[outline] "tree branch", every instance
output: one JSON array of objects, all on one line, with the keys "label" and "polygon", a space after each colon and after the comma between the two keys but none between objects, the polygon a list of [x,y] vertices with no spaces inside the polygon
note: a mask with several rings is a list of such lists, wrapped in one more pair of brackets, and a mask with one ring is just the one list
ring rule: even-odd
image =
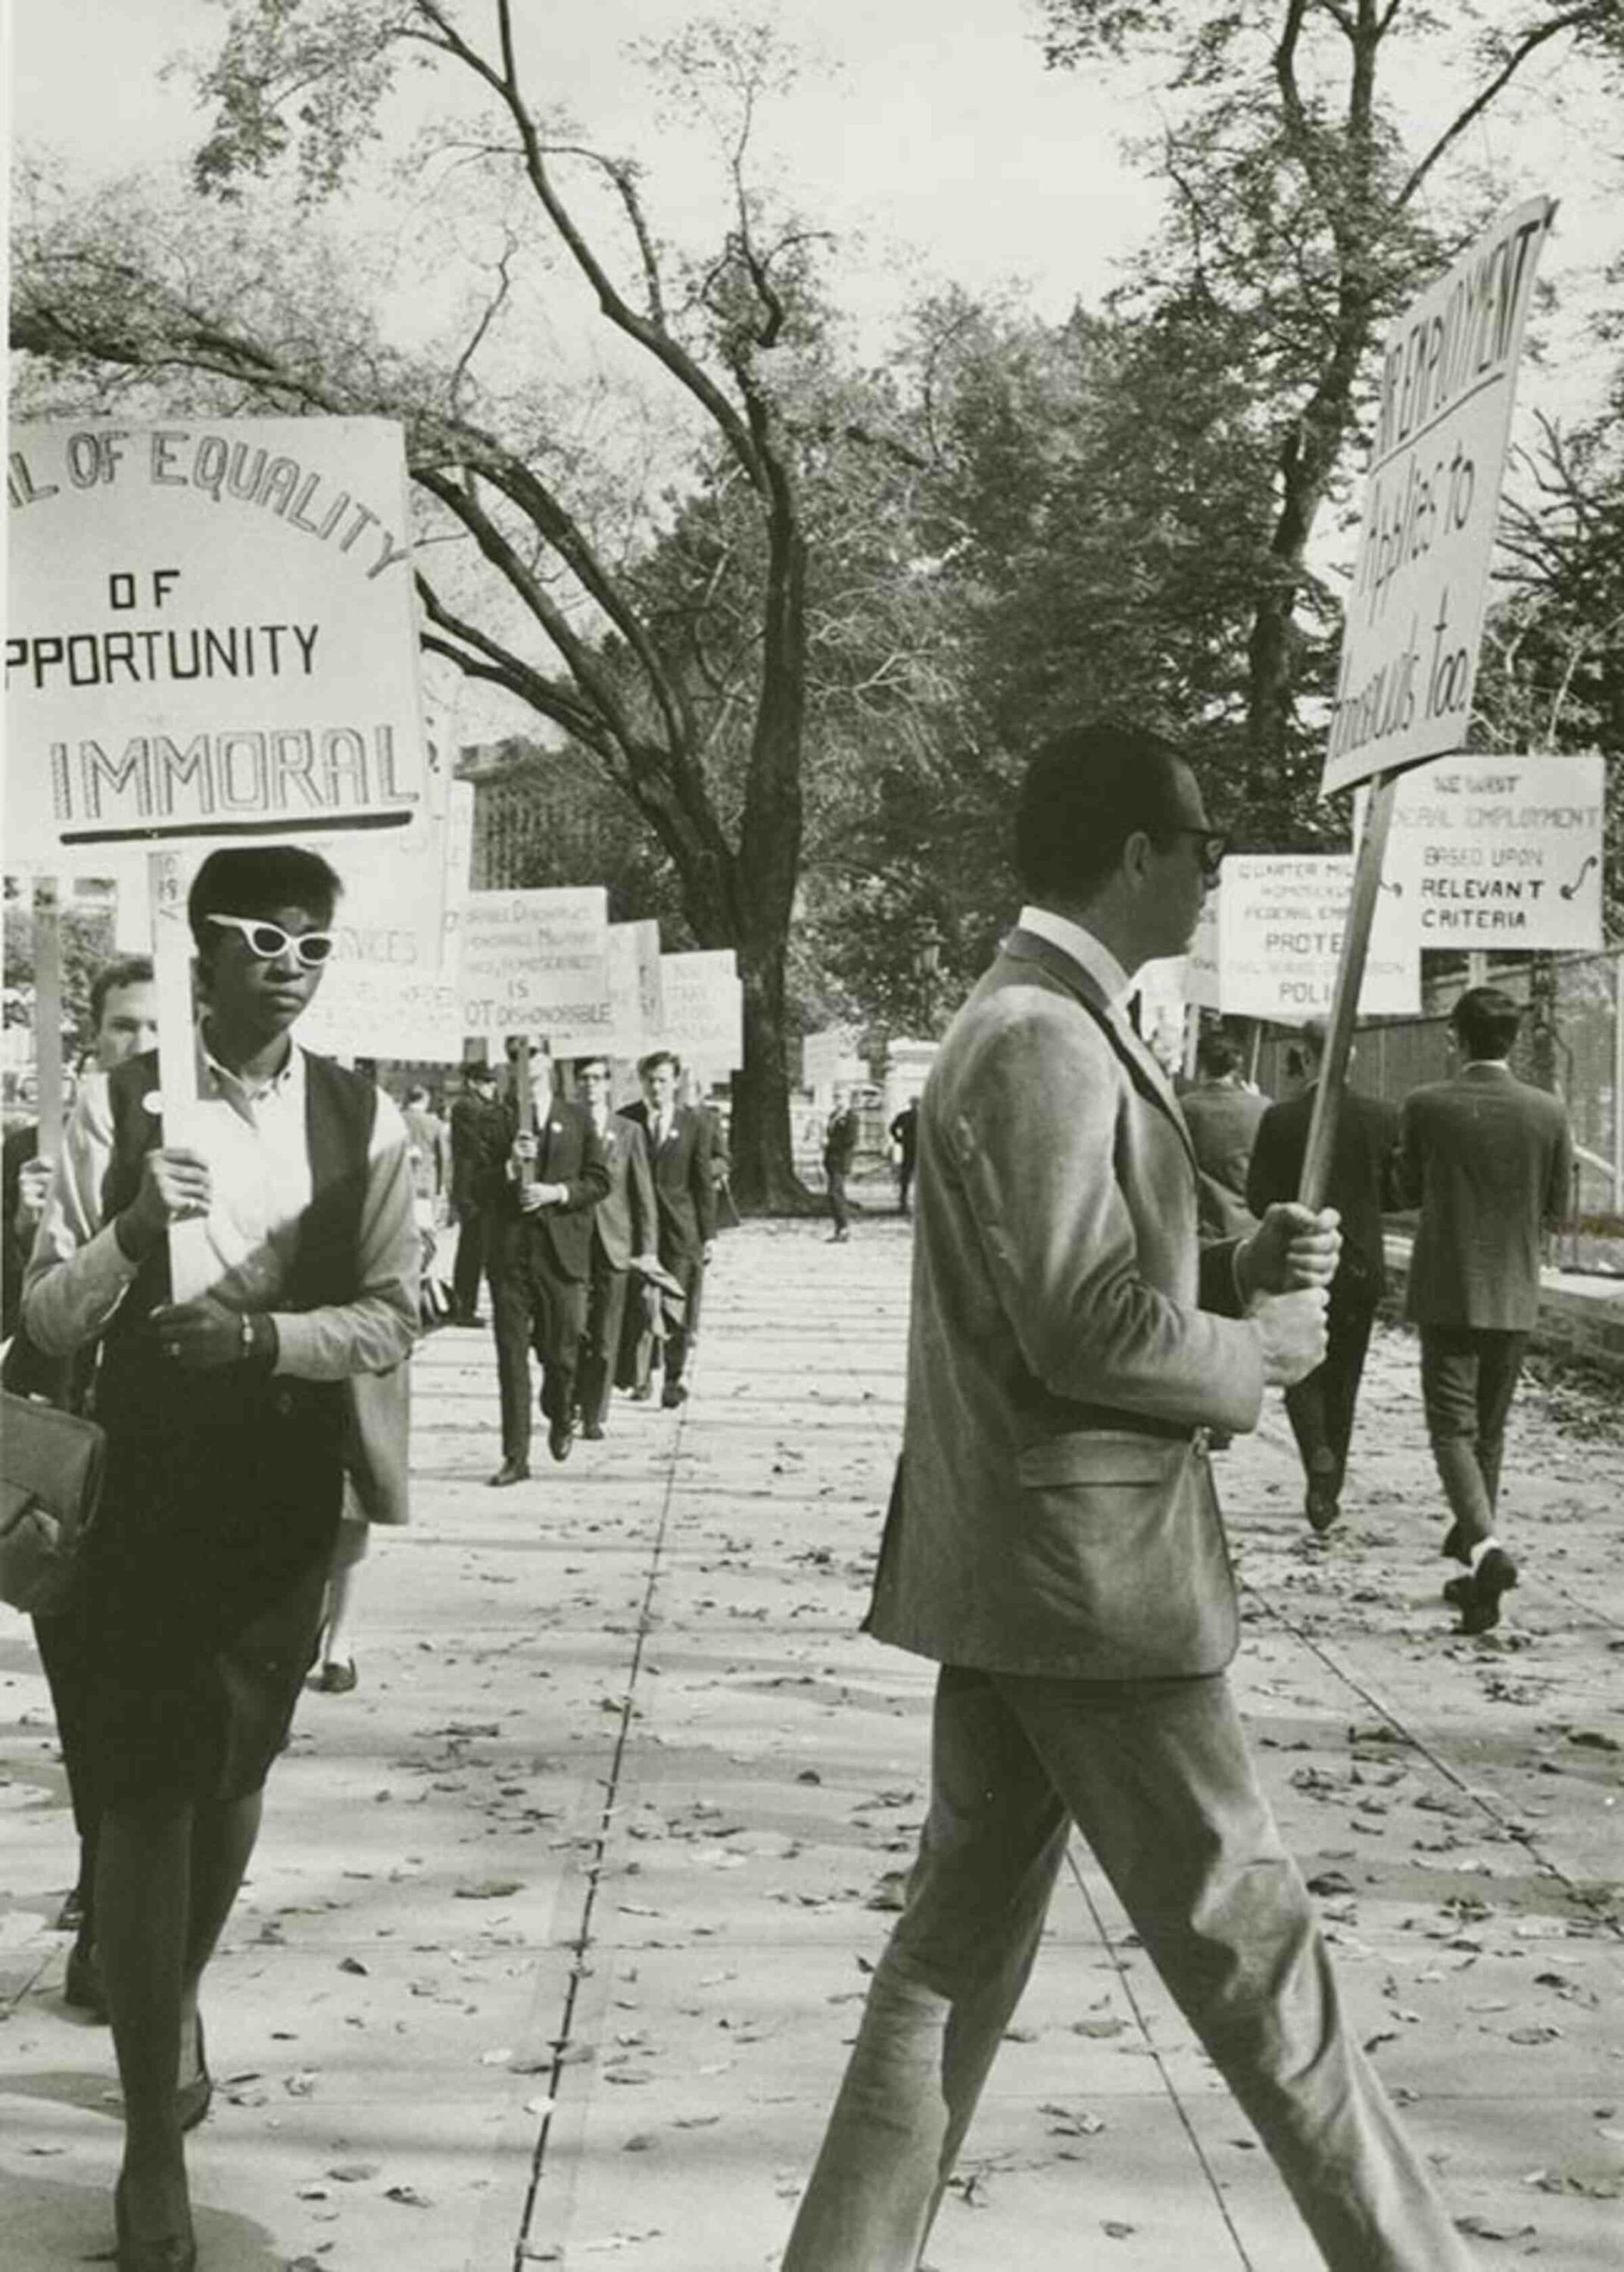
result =
[{"label": "tree branch", "polygon": [[1500,69],[1443,131],[1412,169],[1395,200],[1395,211],[1404,210],[1438,161],[1502,93],[1531,56],[1553,38],[1584,23],[1593,12],[1591,6],[1574,7],[1529,31],[1509,54]]}]

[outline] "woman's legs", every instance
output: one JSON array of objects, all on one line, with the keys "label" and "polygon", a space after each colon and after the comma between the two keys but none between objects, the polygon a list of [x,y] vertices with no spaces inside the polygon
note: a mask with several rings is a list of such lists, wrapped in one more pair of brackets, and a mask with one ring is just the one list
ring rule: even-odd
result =
[{"label": "woman's legs", "polygon": [[102,1820],[96,1891],[97,1932],[124,2103],[125,2141],[121,2185],[123,2212],[132,2238],[153,2239],[187,2231],[190,2217],[176,2089],[194,2071],[197,1985],[242,1882],[259,1828],[261,1793],[236,1800],[200,1805],[174,1798],[108,1808]]}]

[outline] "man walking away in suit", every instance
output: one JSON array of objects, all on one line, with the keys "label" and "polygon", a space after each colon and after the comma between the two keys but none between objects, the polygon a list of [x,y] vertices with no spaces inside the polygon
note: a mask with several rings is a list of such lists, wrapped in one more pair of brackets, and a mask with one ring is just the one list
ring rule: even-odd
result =
[{"label": "man walking away in suit", "polygon": [[[547,1059],[533,1058],[532,1126],[522,1126],[517,1104],[502,1106],[509,1147],[504,1190],[495,1211],[490,1268],[501,1401],[503,1461],[490,1484],[500,1488],[527,1479],[531,1431],[529,1353],[533,1347],[541,1366],[540,1409],[548,1424],[548,1449],[555,1461],[568,1459],[575,1439],[576,1371],[586,1315],[593,1209],[608,1192],[610,1178],[600,1140],[586,1108],[550,1095]],[[526,1043],[510,1043],[510,1057]]]},{"label": "man walking away in suit", "polygon": [[606,1058],[582,1060],[576,1074],[608,1170],[609,1188],[593,1212],[587,1319],[577,1392],[585,1439],[600,1441],[604,1436],[622,1327],[628,1281],[634,1266],[654,1258],[658,1233],[656,1201],[644,1132],[637,1124],[610,1110],[612,1070]]},{"label": "man walking away in suit", "polygon": [[1312,1903],[1281,1843],[1224,1678],[1239,1637],[1235,1592],[1202,1431],[1255,1426],[1266,1385],[1300,1379],[1323,1356],[1325,1293],[1338,1252],[1334,1214],[1276,1206],[1250,1236],[1199,1252],[1197,1168],[1175,1096],[1122,1011],[1141,963],[1185,951],[1222,851],[1189,766],[1153,735],[1102,725],[1062,735],[1037,755],[1017,802],[1017,862],[1032,902],[945,1037],[923,1097],[905,1439],[868,1628],[938,1663],[929,1813],[902,1916],[876,1970],[847,2074],[789,2245],[786,2272],[912,2272],[1033,1958],[1073,1824],[1088,1838],[1149,1955],[1270,2150],[1333,2272],[1467,2272],[1469,2259],[1345,2021]]},{"label": "man walking away in suit", "polygon": [[1462,1063],[1453,1079],[1412,1092],[1403,1106],[1399,1180],[1404,1204],[1421,1208],[1408,1281],[1406,1313],[1420,1332],[1423,1397],[1429,1438],[1452,1519],[1441,1551],[1467,1565],[1467,1573],[1445,1584],[1444,1597],[1461,1612],[1463,1633],[1479,1633],[1498,1623],[1501,1596],[1517,1583],[1517,1567],[1494,1535],[1505,1431],[1529,1332],[1537,1320],[1543,1229],[1559,1226],[1568,1208],[1573,1146],[1566,1110],[1558,1099],[1515,1078],[1507,1061],[1520,1021],[1517,1005],[1500,990],[1478,986],[1462,994],[1452,1013],[1449,1033]]},{"label": "man walking away in suit", "polygon": [[648,1146],[659,1218],[659,1259],[683,1288],[682,1315],[667,1317],[662,1406],[673,1409],[686,1401],[689,1392],[683,1377],[694,1346],[704,1271],[712,1256],[716,1229],[716,1185],[711,1165],[711,1123],[704,1110],[675,1102],[682,1063],[674,1053],[662,1049],[638,1062],[643,1100],[626,1108],[625,1116],[642,1128]]},{"label": "man walking away in suit", "polygon": [[1240,1047],[1228,1034],[1215,1028],[1203,1034],[1197,1046],[1197,1071],[1201,1078],[1180,1097],[1202,1175],[1201,1228],[1205,1235],[1217,1237],[1239,1236],[1255,1226],[1246,1197],[1248,1166],[1256,1131],[1268,1107],[1266,1099],[1242,1086]]},{"label": "man walking away in suit", "polygon": [[488,1274],[488,1249],[502,1197],[510,1133],[498,1100],[495,1071],[483,1063],[471,1063],[463,1069],[464,1094],[452,1104],[450,1123],[451,1156],[451,1207],[458,1231],[452,1283],[451,1326],[479,1326],[478,1300],[481,1274]]},{"label": "man walking away in suit", "polygon": [[[1400,1117],[1395,1105],[1348,1088],[1342,1094],[1325,1198],[1338,1214],[1342,1238],[1341,1259],[1330,1292],[1327,1319],[1327,1354],[1323,1365],[1284,1392],[1285,1405],[1305,1470],[1307,1519],[1322,1534],[1337,1520],[1359,1389],[1374,1316],[1387,1286],[1382,1214],[1398,1204],[1395,1178]],[[1325,1042],[1325,1024],[1316,1019],[1303,1027],[1300,1044],[1309,1080],[1299,1095],[1268,1107],[1257,1128],[1246,1186],[1246,1203],[1255,1214],[1296,1194],[1300,1180]]]},{"label": "man walking away in suit", "polygon": [[825,1127],[822,1156],[833,1226],[830,1243],[844,1243],[849,1237],[849,1207],[846,1187],[859,1140],[860,1121],[855,1104],[843,1091],[836,1091],[833,1109]]},{"label": "man walking away in suit", "polygon": [[913,1099],[893,1117],[889,1129],[890,1139],[898,1148],[898,1209],[905,1215],[908,1214],[910,1193],[916,1169],[918,1133],[918,1100]]}]

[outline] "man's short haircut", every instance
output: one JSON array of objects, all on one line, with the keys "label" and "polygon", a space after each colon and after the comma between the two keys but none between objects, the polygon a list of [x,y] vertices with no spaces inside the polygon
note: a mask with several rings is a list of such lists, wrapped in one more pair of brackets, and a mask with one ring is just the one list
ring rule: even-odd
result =
[{"label": "man's short haircut", "polygon": [[213,913],[270,918],[287,907],[301,908],[321,928],[330,925],[344,886],[336,872],[320,855],[299,846],[272,845],[222,848],[209,853],[194,880],[188,899],[188,918],[199,956],[206,961],[212,958],[224,934],[206,920]]},{"label": "man's short haircut", "polygon": [[462,1076],[465,1083],[474,1082],[495,1084],[498,1078],[496,1069],[486,1060],[470,1060],[465,1064],[462,1069]]},{"label": "man's short haircut", "polygon": [[406,1091],[405,1103],[406,1107],[427,1108],[430,1101],[430,1093],[427,1086],[422,1084],[414,1084]]},{"label": "man's short haircut", "polygon": [[1141,728],[1102,722],[1067,729],[1041,745],[1032,759],[1017,796],[1015,826],[1015,862],[1024,889],[1037,901],[1087,899],[1102,885],[1114,869],[1129,838],[1140,830],[1164,844],[1184,818],[1179,802],[1179,774],[1189,763],[1170,742]]},{"label": "man's short haircut", "polygon": [[595,1066],[603,1066],[606,1074],[612,1074],[612,1066],[610,1058],[603,1051],[583,1055],[573,1061],[573,1072],[576,1079],[582,1079],[588,1070]]},{"label": "man's short haircut", "polygon": [[92,982],[89,998],[90,1028],[93,1035],[100,1033],[108,994],[132,986],[153,983],[154,969],[151,958],[146,956],[127,956],[101,966]]},{"label": "man's short haircut", "polygon": [[1214,1028],[1202,1034],[1197,1045],[1197,1065],[1199,1071],[1211,1079],[1220,1079],[1237,1070],[1242,1062],[1242,1050],[1233,1037],[1220,1028]]},{"label": "man's short haircut", "polygon": [[1315,1017],[1304,1021],[1300,1029],[1299,1039],[1310,1061],[1317,1065],[1323,1059],[1328,1038],[1328,1021],[1322,1018]]},{"label": "man's short haircut", "polygon": [[649,1053],[638,1060],[637,1070],[640,1080],[662,1065],[668,1065],[675,1076],[682,1072],[681,1058],[672,1050],[661,1048]]},{"label": "man's short haircut", "polygon": [[1500,989],[1485,986],[1468,989],[1457,1000],[1451,1013],[1450,1025],[1471,1059],[1497,1059],[1509,1055],[1521,1023],[1521,1012],[1516,1003]]}]

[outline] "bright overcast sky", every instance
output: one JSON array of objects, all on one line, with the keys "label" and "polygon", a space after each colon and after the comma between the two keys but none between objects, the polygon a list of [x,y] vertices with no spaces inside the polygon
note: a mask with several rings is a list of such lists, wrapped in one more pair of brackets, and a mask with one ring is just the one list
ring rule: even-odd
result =
[{"label": "bright overcast sky", "polygon": [[[1158,211],[1156,189],[1136,177],[1118,147],[1123,131],[1154,131],[1158,109],[1151,67],[1102,81],[1043,69],[1031,0],[821,0],[780,13],[794,35],[805,26],[836,67],[832,78],[811,74],[774,117],[790,192],[812,217],[843,237],[838,271],[846,303],[868,331],[926,283],[956,279],[977,290],[1024,282],[1042,313],[1061,316],[1076,297],[1097,302],[1117,261],[1144,241]],[[157,67],[179,47],[210,45],[223,19],[205,0],[20,0],[12,24],[13,131],[66,153],[88,177],[186,153],[198,137],[184,81],[158,82]],[[659,36],[705,11],[696,0],[527,0],[519,18],[552,67],[547,77],[602,142],[653,154],[650,203],[678,228],[697,211],[698,176],[691,143],[652,137],[646,81],[624,61],[627,41]],[[1617,170],[1610,169],[1602,119],[1557,121],[1527,103],[1474,135],[1471,156],[1509,168],[1511,196],[1554,189],[1565,201],[1546,273],[1575,277],[1574,299],[1596,296],[1598,265],[1621,243]],[[1418,127],[1435,121],[1456,86],[1418,93]]]}]

